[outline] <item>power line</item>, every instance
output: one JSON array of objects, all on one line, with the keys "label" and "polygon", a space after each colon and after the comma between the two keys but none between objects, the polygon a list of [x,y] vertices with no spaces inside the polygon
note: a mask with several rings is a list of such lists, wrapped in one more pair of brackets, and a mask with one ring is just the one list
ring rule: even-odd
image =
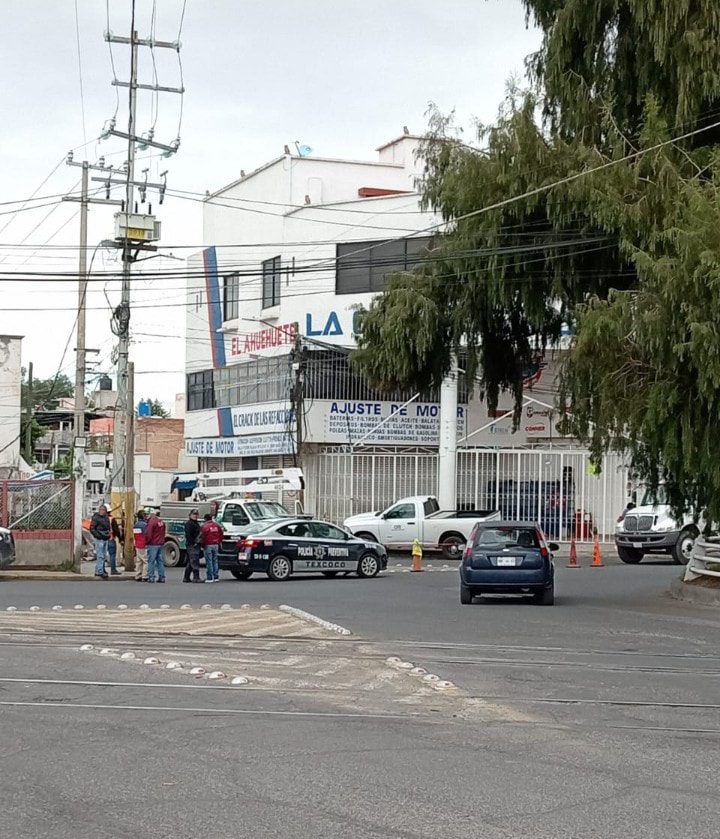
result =
[{"label": "power line", "polygon": [[87,144],[87,138],[85,112],[82,66],[80,38],[78,6],[78,0],[74,0],[75,23],[78,67],[79,86],[83,134],[83,140]]}]

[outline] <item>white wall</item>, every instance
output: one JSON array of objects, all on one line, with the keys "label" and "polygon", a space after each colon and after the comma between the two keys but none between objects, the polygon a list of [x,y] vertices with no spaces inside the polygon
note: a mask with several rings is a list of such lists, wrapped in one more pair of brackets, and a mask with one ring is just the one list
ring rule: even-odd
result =
[{"label": "white wall", "polygon": [[21,352],[22,338],[18,336],[0,336],[0,467],[18,467],[20,453],[21,401]]}]

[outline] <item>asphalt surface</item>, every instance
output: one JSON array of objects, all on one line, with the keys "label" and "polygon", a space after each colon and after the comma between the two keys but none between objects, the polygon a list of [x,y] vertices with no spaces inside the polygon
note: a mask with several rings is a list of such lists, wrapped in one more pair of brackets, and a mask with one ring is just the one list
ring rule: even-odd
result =
[{"label": "asphalt surface", "polygon": [[[171,569],[165,586],[129,582],[66,583],[0,581],[0,616],[11,605],[21,612],[19,624],[33,631],[0,630],[0,780],[3,806],[0,836],[16,839],[103,837],[383,837],[478,837],[698,839],[718,836],[717,774],[720,758],[720,611],[675,601],[666,592],[679,567],[664,563],[623,566],[607,556],[605,568],[568,569],[558,561],[556,606],[549,608],[506,598],[459,605],[456,571],[432,559],[433,571],[409,574],[407,560],[391,560],[391,573],[372,580],[299,578],[276,584],[263,579],[207,585],[182,585],[181,570]],[[188,642],[178,636],[137,639],[131,635],[91,638],[54,632],[38,621],[51,606],[172,606],[289,604],[351,629],[351,638],[327,641],[323,656],[380,670],[392,654],[457,684],[458,697],[407,700],[397,693],[369,693],[358,683],[356,703],[338,688],[332,666],[317,671],[327,680],[297,689],[269,677],[262,690],[223,688],[176,673],[78,652],[81,642],[157,651],[159,656],[189,656]],[[212,655],[219,665],[241,655],[251,673],[254,658],[267,655],[252,638],[222,642],[193,638],[192,654]],[[289,642],[283,671],[291,676],[297,659]]]}]

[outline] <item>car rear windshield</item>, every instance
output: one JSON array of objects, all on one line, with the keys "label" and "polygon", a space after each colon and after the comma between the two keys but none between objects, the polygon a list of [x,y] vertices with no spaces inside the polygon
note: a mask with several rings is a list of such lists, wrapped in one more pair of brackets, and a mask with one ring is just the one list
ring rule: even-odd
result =
[{"label": "car rear windshield", "polygon": [[504,547],[517,547],[536,548],[540,547],[537,531],[533,528],[513,527],[478,528],[474,543],[475,547],[495,546]]}]

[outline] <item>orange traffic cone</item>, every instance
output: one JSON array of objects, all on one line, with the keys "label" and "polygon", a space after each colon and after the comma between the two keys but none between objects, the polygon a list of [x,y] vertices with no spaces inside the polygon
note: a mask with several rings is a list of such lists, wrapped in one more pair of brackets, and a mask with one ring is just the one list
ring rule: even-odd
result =
[{"label": "orange traffic cone", "polygon": [[593,559],[590,567],[604,567],[604,564],[602,560],[599,541],[597,535],[596,535],[594,544]]},{"label": "orange traffic cone", "polygon": [[424,570],[422,566],[422,547],[419,540],[415,539],[412,546],[412,561],[411,572],[420,572]]},{"label": "orange traffic cone", "polygon": [[581,568],[578,558],[575,538],[574,533],[571,538],[570,547],[570,557],[569,562],[567,566],[569,568]]}]

